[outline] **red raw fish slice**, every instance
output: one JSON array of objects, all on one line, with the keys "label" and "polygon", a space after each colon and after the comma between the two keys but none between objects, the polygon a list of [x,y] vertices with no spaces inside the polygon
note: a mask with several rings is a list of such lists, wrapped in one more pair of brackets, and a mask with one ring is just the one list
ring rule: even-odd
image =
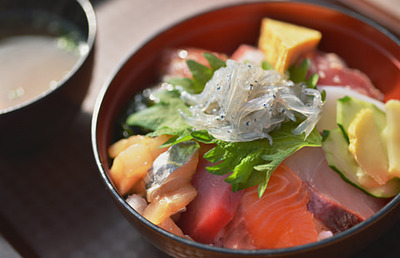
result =
[{"label": "red raw fish slice", "polygon": [[281,248],[295,246],[317,241],[318,236],[312,214],[307,209],[307,205],[309,198],[307,191],[299,177],[292,171],[281,164],[273,173],[270,179],[266,190],[262,198],[258,198],[257,187],[247,188],[241,200],[238,212],[233,221],[227,227],[223,239],[223,246],[229,248],[251,249],[258,248],[266,249]]},{"label": "red raw fish slice", "polygon": [[225,176],[213,175],[204,169],[212,164],[204,159],[199,159],[199,164],[195,175],[192,180],[192,184],[198,191],[198,195],[187,207],[187,211],[182,213],[178,225],[186,235],[188,235],[196,241],[207,244],[211,243],[216,234],[231,221],[238,207],[243,191],[233,193],[231,189],[231,185],[225,182]]},{"label": "red raw fish slice", "polygon": [[307,57],[310,58],[311,62],[309,73],[317,73],[319,76],[318,85],[331,86],[341,86],[348,87],[363,94],[379,100],[383,100],[383,94],[374,86],[370,80],[365,74],[358,70],[347,67],[343,60],[339,58],[336,54],[330,53],[325,53],[317,51]]},{"label": "red raw fish slice", "polygon": [[163,57],[162,62],[161,70],[161,74],[165,75],[168,78],[181,77],[188,78],[192,78],[191,72],[187,64],[187,60],[193,60],[205,66],[209,67],[209,63],[203,54],[206,53],[212,53],[217,57],[225,61],[227,58],[226,54],[218,53],[198,48],[186,48],[184,49],[172,49],[167,51]]},{"label": "red raw fish slice", "polygon": [[310,186],[309,189],[310,194],[310,198],[309,202],[307,206],[309,211],[313,214],[318,221],[333,233],[338,233],[350,228],[364,220],[358,215],[353,213],[347,209],[333,201],[329,199]]}]

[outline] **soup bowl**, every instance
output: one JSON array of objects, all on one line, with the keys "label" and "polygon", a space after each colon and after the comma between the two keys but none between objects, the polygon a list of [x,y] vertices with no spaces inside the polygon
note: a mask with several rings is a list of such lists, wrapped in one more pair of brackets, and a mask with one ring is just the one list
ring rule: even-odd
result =
[{"label": "soup bowl", "polygon": [[2,70],[0,113],[0,131],[1,153],[12,154],[30,152],[44,145],[56,134],[67,130],[68,125],[80,109],[81,104],[87,92],[91,78],[94,55],[94,46],[96,34],[96,20],[94,10],[88,0],[71,0],[53,1],[43,0],[37,1],[18,0],[0,2],[0,52],[3,63]]},{"label": "soup bowl", "polygon": [[198,47],[230,55],[241,44],[256,45],[260,30],[261,18],[268,17],[316,29],[322,32],[323,37],[318,48],[324,51],[337,53],[352,67],[359,69],[368,75],[376,86],[384,93],[386,98],[400,98],[400,41],[383,28],[359,15],[339,7],[313,2],[269,1],[228,6],[197,15],[181,22],[155,36],[138,50],[130,54],[126,60],[119,66],[104,87],[97,100],[92,122],[92,146],[101,177],[106,187],[119,209],[142,236],[155,246],[169,255],[176,257],[293,257],[338,257],[338,255],[349,255],[366,246],[383,233],[399,218],[399,196],[392,199],[385,207],[368,219],[345,231],[320,241],[295,247],[263,250],[235,250],[206,245],[178,237],[150,223],[130,206],[118,192],[110,176],[110,167],[112,162],[107,153],[108,147],[117,140],[118,123],[119,116],[127,109],[127,104],[134,95],[142,90],[155,84],[160,78],[157,68],[163,50],[170,48]]}]

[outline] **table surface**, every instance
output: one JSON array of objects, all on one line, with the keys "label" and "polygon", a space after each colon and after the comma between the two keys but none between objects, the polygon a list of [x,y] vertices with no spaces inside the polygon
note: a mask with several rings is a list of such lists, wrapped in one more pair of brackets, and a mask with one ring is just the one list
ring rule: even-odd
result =
[{"label": "table surface", "polygon": [[[229,3],[246,2],[242,0],[165,0],[92,0],[98,21],[98,32],[96,45],[94,73],[89,92],[83,104],[82,109],[64,135],[54,140],[45,148],[37,153],[14,159],[0,157],[0,257],[148,257],[168,257],[140,237],[138,233],[128,222],[116,207],[101,181],[93,156],[90,139],[90,130],[91,116],[96,97],[99,91],[121,62],[133,51],[138,48],[154,35],[173,24],[187,17]],[[397,239],[400,233],[400,221],[386,234],[354,257],[372,257],[377,256],[396,257],[400,250]]]}]

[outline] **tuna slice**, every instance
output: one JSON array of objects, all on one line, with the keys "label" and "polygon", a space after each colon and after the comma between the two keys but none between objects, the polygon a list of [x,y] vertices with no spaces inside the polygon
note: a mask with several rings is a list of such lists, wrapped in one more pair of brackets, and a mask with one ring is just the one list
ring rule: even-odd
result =
[{"label": "tuna slice", "polygon": [[184,233],[188,235],[196,241],[207,244],[211,243],[212,240],[221,229],[230,222],[236,212],[240,200],[242,195],[242,191],[233,193],[230,185],[223,180],[227,177],[212,174],[206,171],[206,167],[212,164],[201,158],[198,165],[197,171],[192,180],[192,184],[198,191],[198,195],[187,207],[187,211],[182,213],[179,222],[177,223]]},{"label": "tuna slice", "polygon": [[317,241],[318,235],[312,214],[307,209],[307,204],[309,201],[309,193],[299,177],[295,173],[285,166],[281,165],[274,172],[270,178],[267,188],[263,196],[259,199],[256,186],[247,188],[240,202],[237,214],[230,224],[225,228],[221,238],[222,246],[227,248],[242,249],[269,249],[289,247],[300,245]]},{"label": "tuna slice", "polygon": [[383,94],[374,86],[370,80],[365,74],[358,70],[349,68],[342,59],[335,54],[331,53],[325,53],[317,51],[307,57],[311,59],[310,73],[317,73],[319,76],[318,85],[344,86],[355,90],[363,94],[379,100],[383,100]]},{"label": "tuna slice", "polygon": [[374,214],[384,206],[387,202],[387,200],[373,197],[368,195],[362,191],[346,182],[341,178],[339,174],[332,170],[328,165],[322,148],[316,147],[305,147],[286,159],[283,163],[286,165],[299,175],[303,182],[307,183],[314,188],[320,193],[363,219],[366,219]]},{"label": "tuna slice", "polygon": [[345,230],[350,228],[355,225],[363,221],[363,219],[358,215],[353,213],[320,193],[312,187],[309,187],[310,199],[307,208],[321,224],[334,234]]}]

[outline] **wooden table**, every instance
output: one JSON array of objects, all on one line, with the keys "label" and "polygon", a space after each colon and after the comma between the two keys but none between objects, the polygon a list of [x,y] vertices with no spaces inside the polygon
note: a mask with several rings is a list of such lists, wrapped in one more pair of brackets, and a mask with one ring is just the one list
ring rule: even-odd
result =
[{"label": "wooden table", "polygon": [[[46,148],[34,154],[16,159],[0,158],[0,231],[3,237],[0,237],[0,257],[77,257],[167,257],[143,240],[117,209],[102,183],[93,157],[90,139],[90,131],[91,115],[98,92],[124,59],[153,36],[165,28],[183,19],[210,9],[232,3],[246,2],[241,0],[121,0],[93,0],[98,22],[98,35],[96,45],[94,73],[89,92],[83,104],[82,109],[69,128]],[[400,222],[382,238],[354,257],[370,257],[385,254],[389,257],[394,257],[400,253],[400,246],[397,244],[400,230]]]}]

